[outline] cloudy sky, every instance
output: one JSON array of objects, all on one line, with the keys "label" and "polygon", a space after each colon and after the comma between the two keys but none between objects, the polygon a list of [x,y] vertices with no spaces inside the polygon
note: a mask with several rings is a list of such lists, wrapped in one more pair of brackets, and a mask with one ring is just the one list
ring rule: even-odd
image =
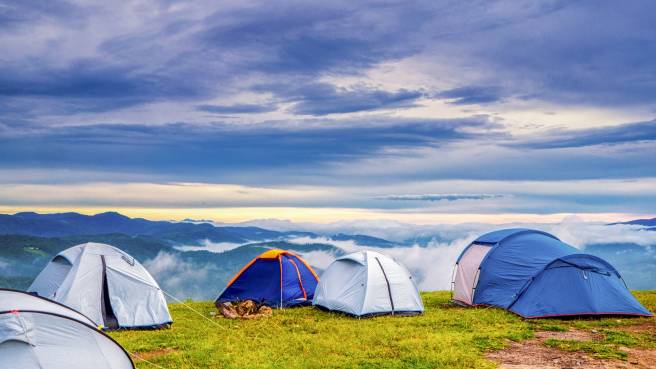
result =
[{"label": "cloudy sky", "polygon": [[155,218],[201,218],[225,221],[270,218],[315,221],[354,219],[385,219],[423,223],[437,222],[557,220],[570,213],[591,220],[627,219],[656,212],[656,10],[655,1],[352,1],[315,2],[275,1],[64,1],[0,0],[0,211],[101,211],[110,209]]}]

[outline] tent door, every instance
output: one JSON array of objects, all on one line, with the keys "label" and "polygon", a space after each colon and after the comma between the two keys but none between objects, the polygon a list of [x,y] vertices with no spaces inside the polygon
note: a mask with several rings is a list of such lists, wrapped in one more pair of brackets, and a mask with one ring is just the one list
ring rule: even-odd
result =
[{"label": "tent door", "polygon": [[391,288],[388,278],[382,265],[378,257],[375,257],[376,260],[382,272],[387,286],[389,298],[392,314],[393,315],[394,315],[395,311]]},{"label": "tent door", "polygon": [[482,261],[491,248],[490,246],[476,244],[472,244],[467,250],[456,265],[455,277],[453,283],[454,288],[453,295],[453,300],[464,303],[471,306],[473,303],[475,288],[478,281],[479,268]]},{"label": "tent door", "polygon": [[102,314],[104,323],[104,327],[108,329],[119,329],[118,321],[116,317],[112,308],[111,303],[109,296],[109,289],[107,281],[106,264],[105,260],[105,256],[101,256],[102,264],[102,283],[101,304]]},{"label": "tent door", "polygon": [[289,260],[293,265],[295,267],[296,273],[298,278],[299,286],[303,294],[303,299],[306,300],[307,300],[307,293],[303,285],[301,276],[300,271],[296,263],[290,258]]}]

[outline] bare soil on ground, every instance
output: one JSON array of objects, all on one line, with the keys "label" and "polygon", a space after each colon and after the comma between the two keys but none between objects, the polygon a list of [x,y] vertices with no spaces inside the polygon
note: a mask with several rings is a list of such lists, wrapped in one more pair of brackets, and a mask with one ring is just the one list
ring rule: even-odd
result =
[{"label": "bare soil on ground", "polygon": [[[598,369],[656,369],[656,350],[621,347],[620,349],[629,355],[626,361],[614,359],[604,359],[596,358],[583,352],[572,352],[546,346],[545,341],[549,339],[587,341],[603,340],[603,335],[595,331],[571,330],[566,332],[542,331],[535,333],[534,339],[518,342],[511,342],[502,350],[487,353],[486,358],[496,362],[504,369],[556,369],[575,368]],[[639,333],[651,332],[656,335],[656,322],[652,320],[642,324],[629,326],[617,327],[617,330]]]},{"label": "bare soil on ground", "polygon": [[176,349],[167,348],[161,349],[156,350],[141,352],[132,355],[137,360],[148,360],[152,358],[168,354],[173,353],[177,351]]}]

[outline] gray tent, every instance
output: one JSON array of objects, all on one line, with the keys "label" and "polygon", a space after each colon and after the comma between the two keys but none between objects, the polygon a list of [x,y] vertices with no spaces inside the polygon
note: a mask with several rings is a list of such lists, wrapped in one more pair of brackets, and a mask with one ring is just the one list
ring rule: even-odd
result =
[{"label": "gray tent", "polygon": [[35,279],[28,291],[58,302],[76,310],[87,316],[97,325],[108,329],[127,328],[149,328],[163,326],[172,322],[164,296],[157,283],[143,266],[131,256],[113,246],[97,243],[85,243],[62,251],[51,261]]},{"label": "gray tent", "polygon": [[325,309],[343,312],[350,315],[359,316],[387,314],[418,314],[424,311],[423,305],[419,292],[409,271],[401,264],[389,257],[373,251],[362,251],[349,254],[336,259],[324,272],[316,289],[313,304]]},{"label": "gray tent", "polygon": [[94,322],[83,315],[63,305],[19,291],[0,289],[0,369],[134,369],[134,365],[127,352],[115,341],[93,326]]}]

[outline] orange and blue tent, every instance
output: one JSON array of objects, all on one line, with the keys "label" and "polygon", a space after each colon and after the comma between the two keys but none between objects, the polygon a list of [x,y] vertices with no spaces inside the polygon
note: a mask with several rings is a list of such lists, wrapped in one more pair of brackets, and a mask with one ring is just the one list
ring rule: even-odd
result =
[{"label": "orange and blue tent", "polygon": [[310,304],[313,299],[315,290],[319,279],[317,275],[308,263],[296,254],[285,250],[273,249],[261,254],[244,266],[228,283],[226,287],[216,300],[215,303],[251,300],[274,307],[288,307],[297,305]]}]

